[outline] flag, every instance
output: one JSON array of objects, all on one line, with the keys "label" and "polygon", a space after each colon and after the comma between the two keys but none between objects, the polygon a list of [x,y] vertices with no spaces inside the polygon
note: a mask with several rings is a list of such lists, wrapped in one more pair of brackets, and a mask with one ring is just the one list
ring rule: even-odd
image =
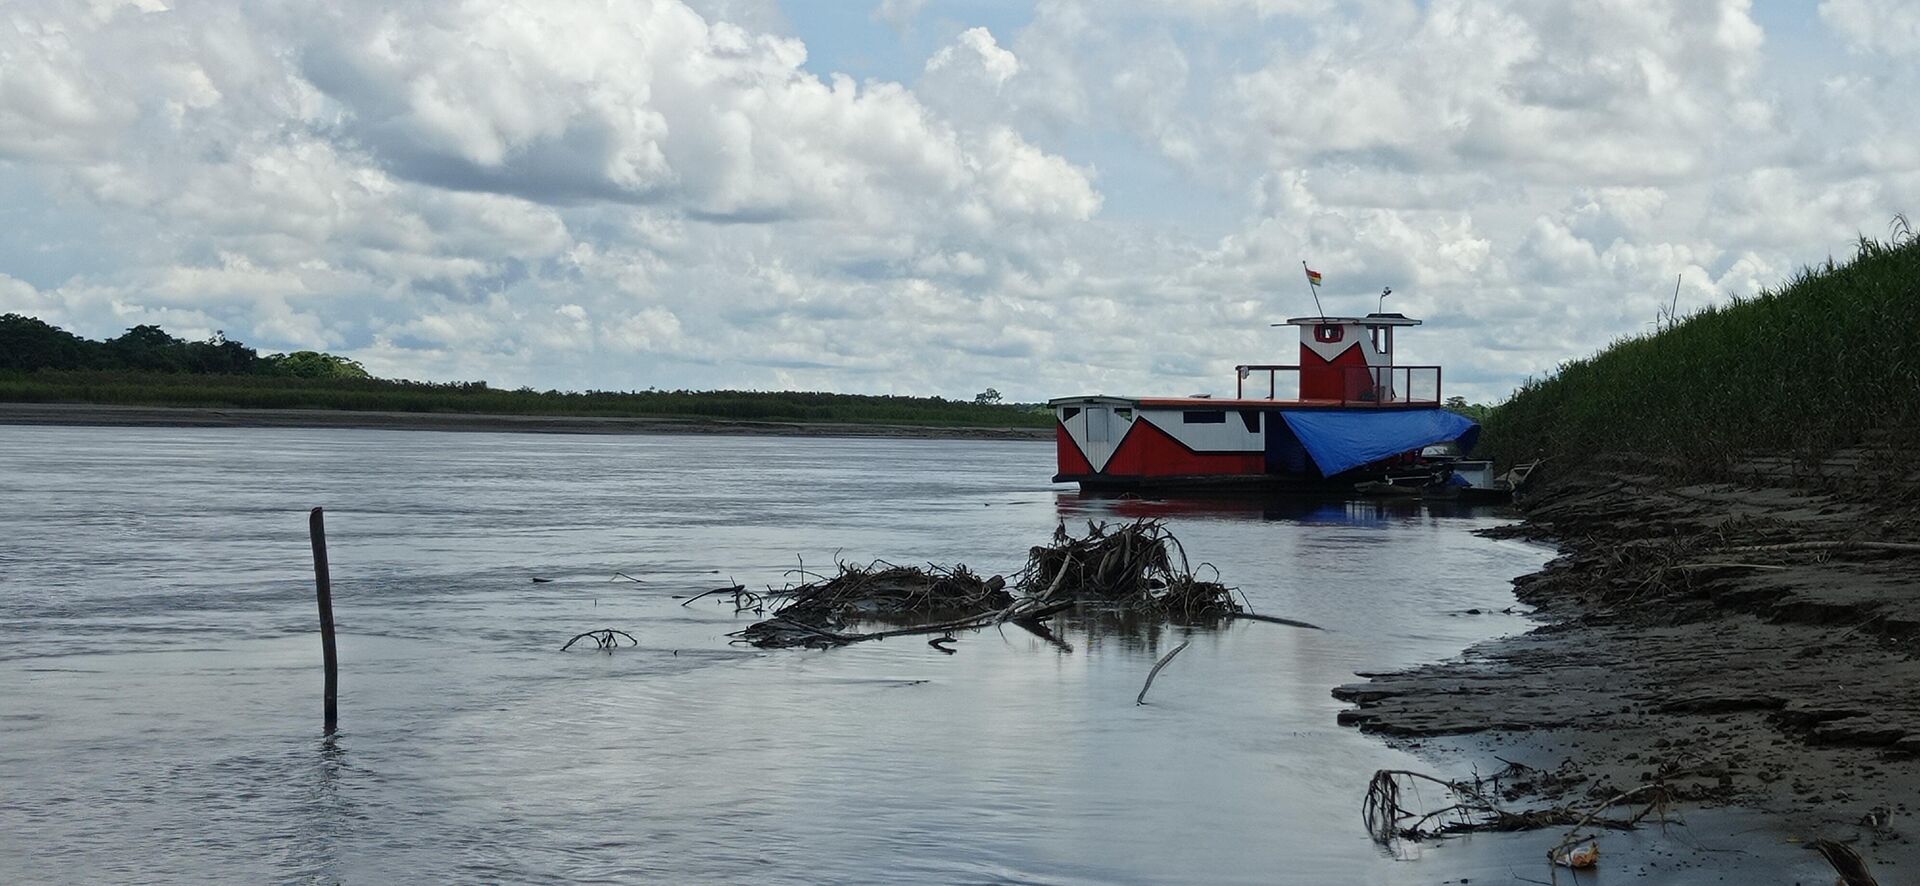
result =
[{"label": "flag", "polygon": [[1309,268],[1306,268],[1305,271],[1307,278],[1311,286],[1317,287],[1322,284],[1322,274]]}]

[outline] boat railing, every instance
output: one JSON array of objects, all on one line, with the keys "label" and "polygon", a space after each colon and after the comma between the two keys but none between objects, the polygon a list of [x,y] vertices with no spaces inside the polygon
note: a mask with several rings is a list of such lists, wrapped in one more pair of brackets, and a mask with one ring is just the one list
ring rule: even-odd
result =
[{"label": "boat railing", "polygon": [[[1290,372],[1293,376],[1291,387],[1296,401],[1322,401],[1345,406],[1388,405],[1439,405],[1442,401],[1441,366],[1333,367],[1315,367],[1315,373],[1339,373],[1338,387],[1322,385],[1309,396],[1301,388],[1301,367],[1297,365],[1252,364],[1236,366],[1236,399],[1260,399],[1256,378],[1263,372],[1267,377],[1265,399],[1280,400],[1281,387],[1278,378]],[[1249,394],[1250,380],[1254,391]]]}]

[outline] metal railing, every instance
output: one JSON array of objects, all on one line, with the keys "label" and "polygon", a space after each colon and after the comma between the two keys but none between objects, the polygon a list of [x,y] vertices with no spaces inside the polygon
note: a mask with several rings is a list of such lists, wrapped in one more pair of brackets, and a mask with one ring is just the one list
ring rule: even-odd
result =
[{"label": "metal railing", "polygon": [[[1278,401],[1281,391],[1277,376],[1292,372],[1294,379],[1291,388],[1294,400],[1337,403],[1344,406],[1379,405],[1439,405],[1442,401],[1442,374],[1440,366],[1334,367],[1316,367],[1311,390],[1302,390],[1300,365],[1257,364],[1236,366],[1236,399],[1260,398],[1257,392],[1249,396],[1247,389],[1249,379],[1259,372],[1267,374],[1266,399]],[[1332,380],[1320,373],[1338,373]]]}]

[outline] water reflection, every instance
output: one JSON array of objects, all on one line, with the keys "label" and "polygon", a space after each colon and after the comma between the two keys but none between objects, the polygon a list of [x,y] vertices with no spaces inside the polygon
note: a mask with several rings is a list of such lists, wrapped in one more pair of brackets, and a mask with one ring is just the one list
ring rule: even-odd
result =
[{"label": "water reflection", "polygon": [[1223,619],[1194,624],[1177,625],[1169,621],[1164,615],[1095,607],[1084,607],[1061,614],[1056,628],[1068,645],[1076,644],[1088,654],[1096,654],[1110,648],[1127,653],[1157,656],[1164,645],[1175,643],[1197,631],[1219,630],[1231,622]]},{"label": "water reflection", "polygon": [[1299,495],[1275,496],[1143,497],[1130,493],[1063,491],[1055,495],[1055,508],[1064,520],[1080,518],[1257,520],[1266,522],[1376,524],[1415,519],[1509,519],[1518,517],[1511,507],[1443,500],[1415,500],[1399,498],[1351,498]]}]

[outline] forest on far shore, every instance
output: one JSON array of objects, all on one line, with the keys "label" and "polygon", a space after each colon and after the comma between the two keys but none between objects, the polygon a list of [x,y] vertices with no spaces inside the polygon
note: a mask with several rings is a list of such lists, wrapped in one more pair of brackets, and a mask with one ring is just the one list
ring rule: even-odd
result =
[{"label": "forest on far shore", "polygon": [[86,339],[32,317],[0,314],[0,401],[226,408],[277,408],[524,415],[668,418],[997,428],[1051,426],[1054,417],[1044,407],[1002,403],[991,387],[970,402],[929,397],[782,391],[572,391],[491,388],[485,381],[443,383],[374,378],[357,361],[313,350],[267,355],[218,333],[204,341],[185,341],[151,325],[135,326],[119,337],[100,341]]},{"label": "forest on far shore", "polygon": [[255,350],[218,332],[204,342],[180,340],[154,325],[137,325],[118,337],[102,341],[89,340],[32,317],[11,313],[0,316],[0,371],[75,370],[115,370],[141,372],[276,376],[310,378],[371,378],[358,362],[336,355],[307,351],[262,356]]}]

